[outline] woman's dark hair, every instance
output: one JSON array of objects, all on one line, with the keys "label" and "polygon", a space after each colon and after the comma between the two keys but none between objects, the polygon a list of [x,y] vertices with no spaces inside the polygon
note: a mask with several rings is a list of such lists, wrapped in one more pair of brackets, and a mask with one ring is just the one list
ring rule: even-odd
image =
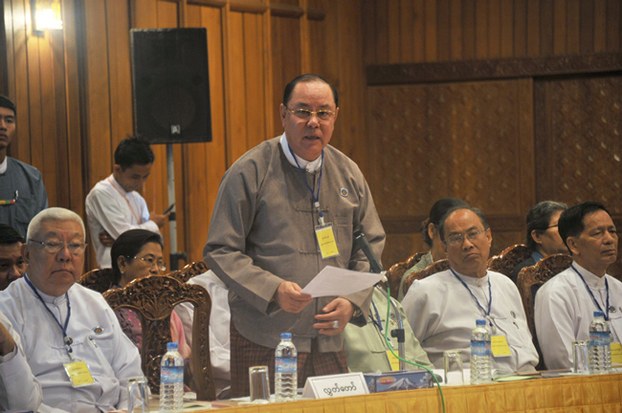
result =
[{"label": "woman's dark hair", "polygon": [[140,229],[132,229],[123,233],[116,239],[111,248],[111,261],[115,283],[119,282],[121,275],[118,265],[118,258],[121,256],[131,259],[137,255],[144,246],[149,243],[159,243],[163,248],[163,242],[160,235],[151,231]]},{"label": "woman's dark hair", "polygon": [[526,242],[528,247],[533,250],[537,250],[537,245],[530,233],[534,230],[542,233],[548,229],[551,216],[558,211],[563,211],[567,209],[567,205],[559,202],[547,200],[538,203],[529,210],[526,219],[527,227]]}]

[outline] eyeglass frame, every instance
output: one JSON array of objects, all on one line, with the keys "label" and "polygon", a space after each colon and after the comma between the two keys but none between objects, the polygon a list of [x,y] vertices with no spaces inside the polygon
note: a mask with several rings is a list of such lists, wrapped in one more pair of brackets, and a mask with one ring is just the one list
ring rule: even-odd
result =
[{"label": "eyeglass frame", "polygon": [[[313,111],[309,109],[303,108],[298,108],[292,109],[286,106],[285,105],[285,109],[290,113],[299,119],[309,121],[315,116],[318,120],[323,121],[328,121],[334,117],[336,113],[336,111],[325,109],[320,109],[316,111]],[[322,112],[326,113],[328,117],[324,119],[320,114]]]},{"label": "eyeglass frame", "polygon": [[469,230],[464,232],[450,234],[446,237],[444,241],[447,245],[458,246],[463,245],[465,238],[472,242],[477,239],[483,234],[485,234],[488,229],[473,228]]},{"label": "eyeglass frame", "polygon": [[[157,269],[161,272],[165,272],[167,270],[167,266],[162,259],[159,264],[156,258],[153,254],[148,254],[142,257],[135,256],[133,257],[126,257],[132,260],[139,260],[149,265],[149,268],[152,268],[155,264]],[[149,260],[153,260],[150,264]]]},{"label": "eyeglass frame", "polygon": [[84,242],[80,243],[75,242],[53,241],[42,241],[29,238],[27,242],[32,243],[41,247],[49,254],[57,254],[66,247],[72,255],[77,256],[84,254],[86,248],[88,244]]}]

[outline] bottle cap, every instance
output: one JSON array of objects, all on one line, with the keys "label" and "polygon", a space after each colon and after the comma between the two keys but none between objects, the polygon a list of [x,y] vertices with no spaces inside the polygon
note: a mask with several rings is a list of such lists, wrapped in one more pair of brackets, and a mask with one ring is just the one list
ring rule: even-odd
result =
[{"label": "bottle cap", "polygon": [[168,342],[167,345],[167,351],[177,351],[178,349],[178,343],[176,342]]},{"label": "bottle cap", "polygon": [[486,325],[486,321],[483,319],[477,319],[476,322],[476,326],[484,326]]},{"label": "bottle cap", "polygon": [[290,341],[292,337],[292,333],[290,332],[282,332],[280,336],[281,340],[286,339],[290,339]]}]

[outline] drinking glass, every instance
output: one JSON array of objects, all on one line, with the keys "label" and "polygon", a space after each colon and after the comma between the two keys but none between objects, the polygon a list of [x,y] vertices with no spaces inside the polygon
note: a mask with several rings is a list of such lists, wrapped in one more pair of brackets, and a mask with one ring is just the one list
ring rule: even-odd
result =
[{"label": "drinking glass", "polygon": [[459,350],[450,350],[444,352],[443,356],[444,368],[444,378],[445,384],[452,385],[460,385],[464,384],[464,380],[463,365],[462,358]]},{"label": "drinking glass", "polygon": [[128,413],[149,413],[149,404],[150,392],[147,378],[143,376],[144,377],[134,377],[128,379],[128,391],[129,395],[128,404]]},{"label": "drinking glass", "polygon": [[576,341],[573,341],[573,372],[579,374],[589,374],[589,359],[588,344],[587,340],[580,340]]},{"label": "drinking glass", "polygon": [[256,403],[268,403],[270,399],[269,371],[267,366],[262,365],[260,366],[255,366],[249,367],[250,401]]}]

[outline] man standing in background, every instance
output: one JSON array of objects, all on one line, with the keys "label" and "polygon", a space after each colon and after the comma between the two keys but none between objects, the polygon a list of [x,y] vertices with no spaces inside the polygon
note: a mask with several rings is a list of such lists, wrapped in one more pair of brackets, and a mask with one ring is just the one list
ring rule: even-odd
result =
[{"label": "man standing in background", "polygon": [[11,100],[4,96],[0,95],[0,222],[9,225],[17,230],[21,235],[25,236],[29,222],[38,212],[48,207],[48,200],[41,174],[38,169],[28,164],[8,156],[7,151],[15,135],[16,129],[16,106]]},{"label": "man standing in background", "polygon": [[148,142],[138,137],[130,137],[121,141],[115,151],[113,173],[105,179],[98,182],[86,197],[85,207],[91,240],[96,251],[97,263],[100,268],[111,268],[110,248],[117,237],[127,230],[139,228],[159,233],[159,229],[166,223],[168,215],[150,214],[145,200],[139,193],[150,173],[155,157]]}]

